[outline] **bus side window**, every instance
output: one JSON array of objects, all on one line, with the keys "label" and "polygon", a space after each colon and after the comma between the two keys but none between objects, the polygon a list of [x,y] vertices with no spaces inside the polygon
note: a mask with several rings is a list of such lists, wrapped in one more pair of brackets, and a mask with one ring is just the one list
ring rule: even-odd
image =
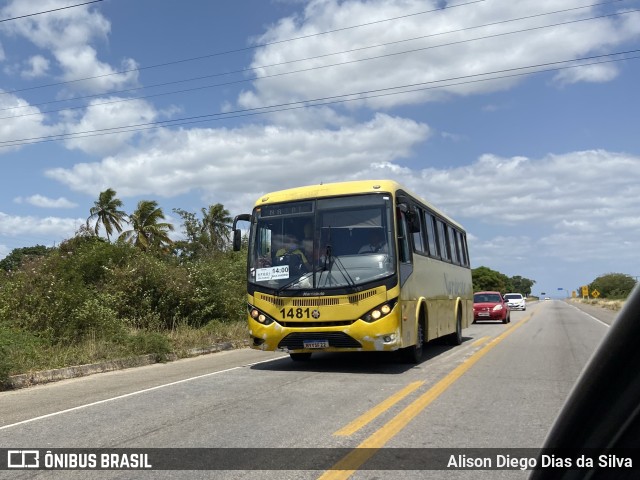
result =
[{"label": "bus side window", "polygon": [[466,253],[464,246],[462,233],[460,231],[456,230],[455,232],[456,236],[456,244],[460,253],[460,259],[461,265],[466,266],[468,265],[468,261]]},{"label": "bus side window", "polygon": [[430,256],[437,258],[441,257],[440,256],[437,246],[437,242],[434,224],[434,218],[432,214],[426,211],[425,216],[425,220],[426,230],[425,232],[427,236],[428,252]]},{"label": "bus side window", "polygon": [[398,246],[400,285],[404,285],[413,272],[413,268],[409,237],[409,230],[406,217],[403,212],[398,211],[397,217],[398,229],[397,227],[398,235]]},{"label": "bus side window", "polygon": [[458,247],[453,227],[448,224],[447,230],[451,255],[452,261],[456,264],[460,264],[460,259]]},{"label": "bus side window", "polygon": [[446,233],[446,229],[444,224],[442,220],[436,219],[438,238],[441,258],[444,260],[450,261],[451,257],[447,240]]},{"label": "bus side window", "polygon": [[466,235],[462,233],[461,234],[461,244],[465,262],[464,265],[468,267],[470,264],[468,250],[466,239]]},{"label": "bus side window", "polygon": [[423,220],[424,218],[423,211],[417,207],[416,212],[416,220],[420,227],[419,231],[413,233],[413,241],[414,251],[421,253],[425,253],[426,248],[423,235],[424,233],[424,224]]},{"label": "bus side window", "polygon": [[404,213],[399,212],[398,219],[398,231],[399,261],[402,263],[411,263],[410,249],[409,245],[408,228],[407,221]]}]

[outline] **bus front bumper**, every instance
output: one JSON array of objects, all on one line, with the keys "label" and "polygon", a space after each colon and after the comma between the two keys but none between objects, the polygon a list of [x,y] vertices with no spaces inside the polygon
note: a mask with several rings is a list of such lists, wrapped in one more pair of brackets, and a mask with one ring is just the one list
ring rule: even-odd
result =
[{"label": "bus front bumper", "polygon": [[359,319],[349,326],[331,327],[325,327],[295,328],[285,327],[275,322],[265,326],[249,316],[248,323],[251,340],[251,348],[267,351],[306,352],[389,351],[395,351],[402,347],[402,339],[396,315],[391,314],[381,319],[371,323]]}]

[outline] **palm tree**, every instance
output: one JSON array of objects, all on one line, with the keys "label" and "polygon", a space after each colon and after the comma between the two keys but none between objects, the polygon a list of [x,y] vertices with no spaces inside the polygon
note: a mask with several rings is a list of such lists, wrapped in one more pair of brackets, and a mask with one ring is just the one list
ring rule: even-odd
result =
[{"label": "palm tree", "polygon": [[162,248],[173,243],[167,233],[175,228],[172,224],[159,221],[165,218],[163,211],[158,205],[156,201],[142,200],[138,204],[137,208],[130,218],[130,222],[132,229],[124,232],[120,235],[119,239],[132,244],[143,250],[147,250],[152,247]]},{"label": "palm tree", "polygon": [[90,228],[89,223],[95,219],[95,225],[94,232],[98,236],[101,223],[104,227],[107,235],[107,238],[110,242],[110,236],[115,228],[119,234],[122,230],[121,222],[126,221],[127,217],[126,213],[122,210],[118,210],[123,204],[121,200],[115,197],[116,193],[114,189],[109,188],[100,193],[98,200],[94,202],[94,206],[90,210],[90,215],[87,219],[87,228]]},{"label": "palm tree", "polygon": [[207,208],[209,209],[202,208],[202,233],[205,238],[205,242],[209,247],[215,251],[222,251],[229,241],[230,233],[231,229],[230,225],[232,221],[228,210],[226,210],[222,204],[218,203]]}]

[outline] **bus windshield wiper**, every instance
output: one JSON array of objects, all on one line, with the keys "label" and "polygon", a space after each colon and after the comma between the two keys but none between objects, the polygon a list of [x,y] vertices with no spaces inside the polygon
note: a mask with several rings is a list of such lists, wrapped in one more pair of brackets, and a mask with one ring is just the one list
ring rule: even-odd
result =
[{"label": "bus windshield wiper", "polygon": [[[355,288],[356,284],[352,277],[349,275],[348,271],[344,266],[341,261],[339,257],[332,255],[332,249],[331,245],[327,245],[326,255],[322,272],[323,271],[328,271],[330,275],[333,265],[336,264],[338,268],[338,270],[343,276],[347,282],[348,286]],[[318,283],[320,283],[319,280],[318,278]]]},{"label": "bus windshield wiper", "polygon": [[277,295],[280,295],[283,291],[300,282],[304,279],[309,278],[310,274],[311,273],[304,273],[298,277],[286,283],[282,286],[277,289],[276,292]]}]

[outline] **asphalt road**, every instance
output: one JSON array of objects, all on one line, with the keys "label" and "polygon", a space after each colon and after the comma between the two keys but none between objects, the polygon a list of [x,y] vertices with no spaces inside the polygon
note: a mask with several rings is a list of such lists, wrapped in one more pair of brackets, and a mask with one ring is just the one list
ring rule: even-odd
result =
[{"label": "asphalt road", "polygon": [[[533,304],[524,312],[512,312],[512,324],[482,322],[464,330],[464,343],[456,348],[436,343],[429,345],[421,365],[406,365],[394,354],[315,354],[309,362],[293,362],[283,354],[246,350],[228,351],[185,360],[92,376],[9,392],[0,392],[0,448],[22,449],[101,448],[240,448],[251,456],[248,470],[212,471],[0,471],[0,478],[275,478],[404,478],[486,478],[526,478],[529,472],[518,470],[443,470],[426,472],[414,470],[382,471],[369,469],[384,453],[374,454],[378,448],[437,448],[440,453],[456,449],[489,449],[485,456],[508,455],[515,448],[538,448],[589,357],[605,335],[614,315],[597,308],[586,313],[567,302],[552,300]],[[270,471],[255,468],[270,468],[260,448],[271,447],[277,465],[309,461],[304,456],[326,451],[342,463],[341,470]],[[385,470],[400,465],[411,469],[411,455],[425,455],[432,450],[400,451],[393,460],[379,460]],[[300,447],[329,450],[298,451]]]}]

